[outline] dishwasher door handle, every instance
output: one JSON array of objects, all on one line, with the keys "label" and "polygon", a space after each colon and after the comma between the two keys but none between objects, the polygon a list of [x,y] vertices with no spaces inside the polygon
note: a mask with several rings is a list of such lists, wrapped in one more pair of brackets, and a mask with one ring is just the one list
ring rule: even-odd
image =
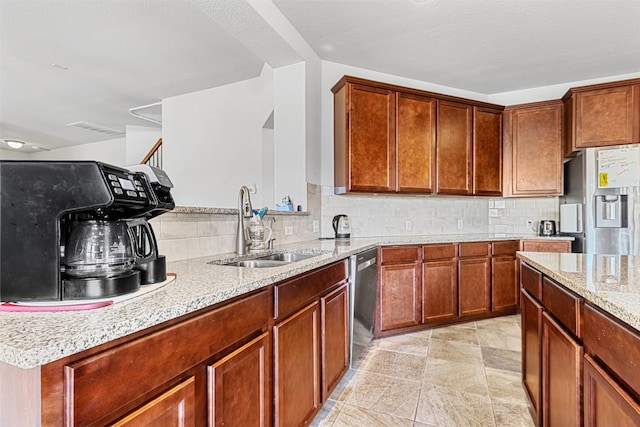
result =
[{"label": "dishwasher door handle", "polygon": [[377,257],[373,257],[375,258],[372,258],[363,263],[357,265],[357,271],[361,271],[364,269],[369,267],[377,262]]}]

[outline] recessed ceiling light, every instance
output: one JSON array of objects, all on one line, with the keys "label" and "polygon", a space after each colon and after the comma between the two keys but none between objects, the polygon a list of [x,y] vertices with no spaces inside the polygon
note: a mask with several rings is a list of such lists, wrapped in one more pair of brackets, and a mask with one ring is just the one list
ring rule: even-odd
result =
[{"label": "recessed ceiling light", "polygon": [[52,66],[59,69],[64,70],[68,70],[68,67],[61,65],[57,63],[52,63],[51,66]]},{"label": "recessed ceiling light", "polygon": [[9,147],[15,149],[19,149],[23,147],[25,143],[20,141],[12,140],[5,140],[5,141]]}]

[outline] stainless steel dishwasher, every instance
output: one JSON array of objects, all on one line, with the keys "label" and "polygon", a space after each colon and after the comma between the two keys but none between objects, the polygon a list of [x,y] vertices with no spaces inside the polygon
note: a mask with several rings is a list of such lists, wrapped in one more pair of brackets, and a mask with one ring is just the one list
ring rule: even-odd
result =
[{"label": "stainless steel dishwasher", "polygon": [[351,279],[351,342],[351,367],[358,360],[362,353],[369,344],[373,338],[375,309],[376,303],[377,273],[377,249],[371,249],[351,257],[350,263]]}]

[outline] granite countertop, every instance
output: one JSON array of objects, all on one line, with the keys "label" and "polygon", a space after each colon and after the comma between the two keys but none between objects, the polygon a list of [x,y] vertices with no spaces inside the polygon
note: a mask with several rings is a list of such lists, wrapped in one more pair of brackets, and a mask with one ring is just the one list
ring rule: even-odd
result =
[{"label": "granite countertop", "polygon": [[566,237],[543,237],[515,235],[474,234],[452,235],[387,237],[355,238],[345,241],[323,239],[275,247],[279,251],[310,251],[321,255],[279,267],[254,269],[210,264],[211,261],[233,258],[235,254],[225,254],[169,263],[166,271],[177,273],[177,279],[165,286],[143,295],[102,308],[84,311],[21,313],[0,312],[0,361],[24,369],[30,369],[56,360],[195,311],[339,260],[367,249],[381,245],[398,245],[452,242],[525,239],[571,239]]},{"label": "granite countertop", "polygon": [[518,257],[530,265],[582,297],[587,301],[609,313],[636,330],[640,331],[640,256],[558,253],[518,252]]}]

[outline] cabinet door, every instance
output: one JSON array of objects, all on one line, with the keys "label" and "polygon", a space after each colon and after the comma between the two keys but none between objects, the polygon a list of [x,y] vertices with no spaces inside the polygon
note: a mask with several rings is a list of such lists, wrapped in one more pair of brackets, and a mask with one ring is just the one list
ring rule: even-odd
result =
[{"label": "cabinet door", "polygon": [[622,86],[579,92],[573,95],[574,100],[573,105],[575,109],[575,148],[579,149],[588,147],[605,146],[636,143],[640,142],[638,138],[638,127],[640,123],[639,107],[640,103],[640,85],[626,85]]},{"label": "cabinet door", "polygon": [[381,331],[420,324],[421,318],[421,266],[419,262],[412,263],[384,265],[380,267],[380,275],[379,322]]},{"label": "cabinet door", "polygon": [[436,171],[437,176],[436,181],[437,194],[453,194],[468,195],[472,194],[472,107],[465,104],[438,100],[437,120]]},{"label": "cabinet door", "polygon": [[637,401],[626,392],[597,362],[585,354],[584,359],[584,427],[606,427],[610,426],[623,427],[636,427],[640,425],[640,406]]},{"label": "cabinet door", "polygon": [[274,390],[275,426],[280,427],[298,426],[309,420],[319,407],[320,403],[319,318],[319,303],[315,302],[273,327],[274,339]]},{"label": "cabinet door", "polygon": [[430,193],[434,191],[435,175],[435,153],[436,139],[435,122],[436,100],[426,97],[398,92],[397,97],[397,191],[405,193]]},{"label": "cabinet door", "polygon": [[515,256],[502,256],[492,258],[492,264],[491,273],[492,277],[491,296],[491,311],[496,312],[505,311],[517,309],[519,289],[518,278],[518,261]]},{"label": "cabinet door", "polygon": [[563,159],[562,140],[562,104],[558,102],[550,105],[547,104],[515,109],[509,112],[510,118],[510,138],[512,154],[511,175],[511,190],[513,195],[560,195],[563,191],[563,172],[562,163]]},{"label": "cabinet door", "polygon": [[546,311],[543,315],[542,353],[542,363],[543,425],[547,427],[580,427],[582,423],[581,398],[583,347],[556,322]]},{"label": "cabinet door", "polygon": [[322,400],[325,401],[349,367],[349,308],[348,285],[346,284],[325,296],[320,298],[321,320],[322,380]]},{"label": "cabinet door", "polygon": [[439,322],[453,319],[457,317],[457,263],[455,259],[450,260],[430,261],[423,263],[422,323]]},{"label": "cabinet door", "polygon": [[395,92],[388,90],[363,85],[349,84],[349,150],[348,154],[349,186],[350,191],[373,191],[386,192],[395,191],[395,122]]},{"label": "cabinet door", "polygon": [[195,426],[195,380],[193,376],[189,378],[125,417],[111,425],[115,427],[125,427],[151,426],[155,427],[190,426]]},{"label": "cabinet door", "polygon": [[208,417],[210,426],[250,426],[265,427],[270,425],[271,406],[270,379],[270,334],[266,332],[208,368]]},{"label": "cabinet door", "polygon": [[474,107],[473,114],[473,195],[491,195],[498,196],[502,195],[502,112],[478,107]]},{"label": "cabinet door", "polygon": [[485,257],[481,258],[476,258],[460,259],[458,262],[458,298],[459,302],[458,313],[460,317],[476,315],[489,312],[490,308],[490,260]]},{"label": "cabinet door", "polygon": [[523,386],[531,404],[532,415],[536,425],[540,425],[542,412],[541,407],[541,340],[543,307],[523,289],[521,293],[522,354],[522,370]]}]

